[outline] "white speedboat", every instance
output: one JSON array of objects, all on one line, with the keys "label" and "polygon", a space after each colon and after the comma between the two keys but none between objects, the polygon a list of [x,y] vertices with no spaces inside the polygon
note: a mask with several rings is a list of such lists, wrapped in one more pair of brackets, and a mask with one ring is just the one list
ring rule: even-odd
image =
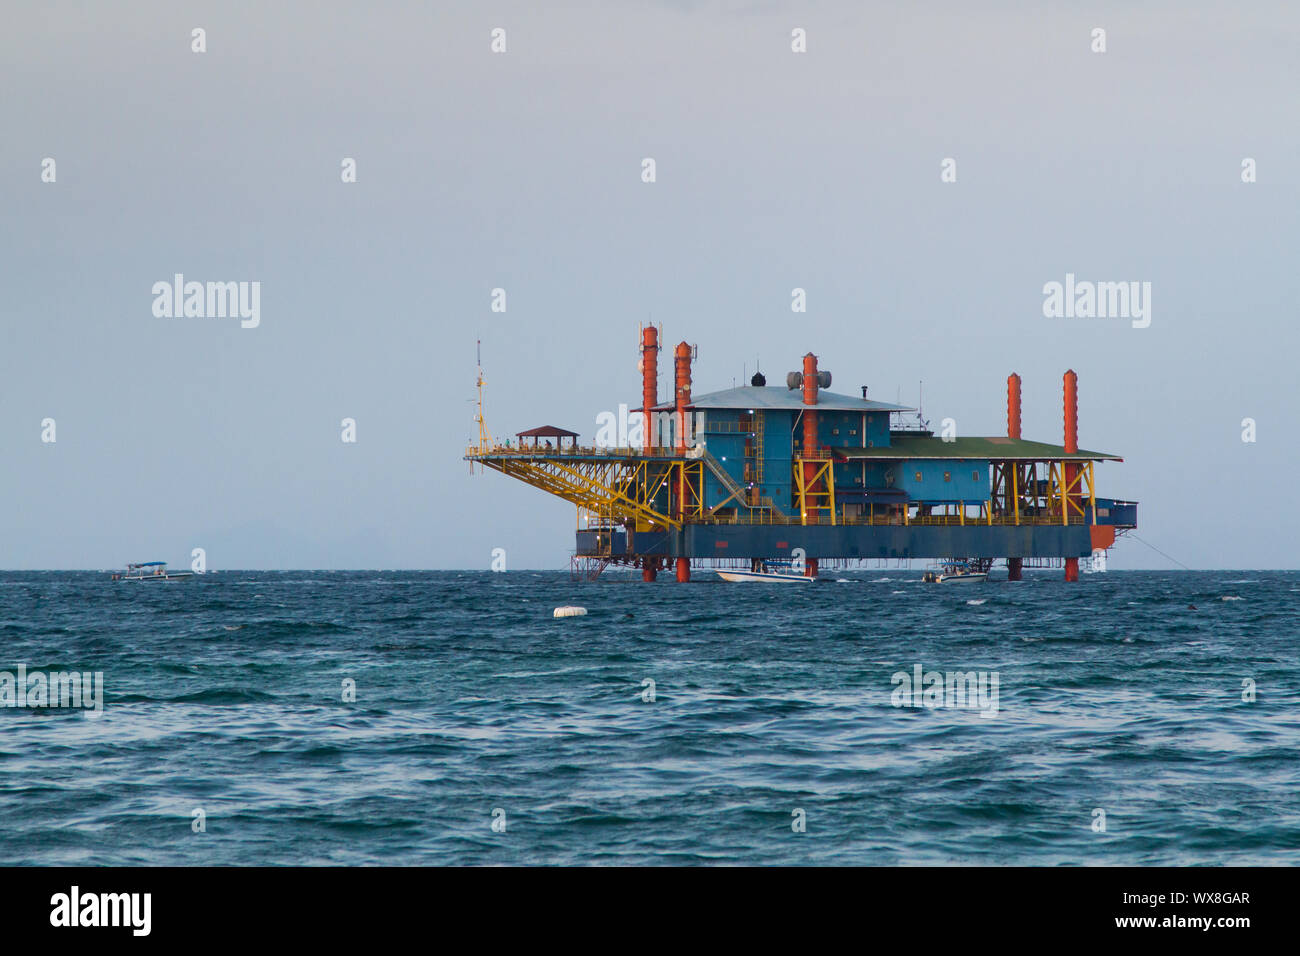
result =
[{"label": "white speedboat", "polygon": [[737,583],[744,582],[795,583],[812,583],[815,579],[804,575],[786,572],[727,570],[718,569],[717,573],[725,581]]},{"label": "white speedboat", "polygon": [[961,572],[947,573],[941,572],[937,573],[932,572],[924,580],[930,583],[948,584],[961,583],[977,583],[986,581],[988,577],[987,572],[976,572],[965,571]]},{"label": "white speedboat", "polygon": [[945,564],[938,570],[927,571],[923,576],[922,580],[926,583],[950,584],[963,583],[979,583],[987,581],[988,575],[987,570],[983,570],[978,567],[960,563]]}]

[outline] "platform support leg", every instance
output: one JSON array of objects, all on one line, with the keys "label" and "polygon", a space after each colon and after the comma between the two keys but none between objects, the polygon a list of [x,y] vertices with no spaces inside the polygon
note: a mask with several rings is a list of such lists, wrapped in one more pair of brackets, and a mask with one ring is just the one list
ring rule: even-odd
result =
[{"label": "platform support leg", "polygon": [[676,559],[676,580],[679,582],[689,582],[690,578],[690,563],[689,558],[680,557]]},{"label": "platform support leg", "polygon": [[1022,581],[1023,558],[1015,557],[1017,558],[1007,558],[1008,578],[1009,581]]},{"label": "platform support leg", "polygon": [[1076,557],[1065,559],[1065,572],[1064,579],[1068,582],[1077,582],[1079,578],[1079,559]]}]

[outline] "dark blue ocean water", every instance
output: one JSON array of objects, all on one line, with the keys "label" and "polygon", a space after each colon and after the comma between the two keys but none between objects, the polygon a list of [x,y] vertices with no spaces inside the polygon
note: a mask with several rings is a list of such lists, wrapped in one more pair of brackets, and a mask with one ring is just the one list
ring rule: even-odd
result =
[{"label": "dark blue ocean water", "polygon": [[[575,584],[563,573],[365,572],[224,572],[179,585],[112,584],[96,573],[0,574],[0,671],[102,671],[104,716],[92,720],[73,710],[0,708],[0,851],[9,864],[657,864],[1300,864],[1300,574],[1274,572],[1108,573],[1065,585],[1058,572],[1029,573],[1021,584],[923,586],[918,569],[825,574],[843,581],[808,587],[655,583],[616,577]],[[923,670],[998,672],[997,715],[961,708],[893,707],[894,673]],[[553,607],[586,605],[588,617],[553,620]],[[343,701],[344,680],[356,681],[356,703]],[[1255,681],[1257,700],[1242,701],[1244,679]],[[493,810],[504,811],[505,832],[493,832]],[[1095,810],[1105,811],[1106,832],[1094,832]],[[800,810],[807,832],[792,830]]]}]

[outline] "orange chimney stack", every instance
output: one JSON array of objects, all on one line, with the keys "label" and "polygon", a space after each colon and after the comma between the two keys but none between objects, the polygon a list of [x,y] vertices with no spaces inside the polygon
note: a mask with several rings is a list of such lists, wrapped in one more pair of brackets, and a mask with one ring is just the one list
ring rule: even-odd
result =
[{"label": "orange chimney stack", "polygon": [[[1078,376],[1073,370],[1067,370],[1063,377],[1064,391],[1064,452],[1068,455],[1078,454]],[[1081,494],[1077,485],[1081,467],[1076,463],[1066,463],[1063,468],[1065,485],[1062,500],[1062,506],[1070,515],[1081,503]],[[1075,557],[1065,558],[1065,581],[1077,581],[1079,573],[1079,559]]]},{"label": "orange chimney stack", "polygon": [[658,404],[657,395],[657,358],[659,349],[657,328],[650,326],[642,328],[641,365],[643,383],[643,447],[647,452],[654,446],[654,436],[652,425],[654,407]]},{"label": "orange chimney stack", "polygon": [[691,375],[692,347],[684,341],[675,346],[675,407],[677,414],[677,448],[682,450],[686,449],[686,408],[691,399]]},{"label": "orange chimney stack", "polygon": [[1008,400],[1008,427],[1007,438],[1018,439],[1022,438],[1021,429],[1021,413],[1022,409],[1021,388],[1021,378],[1017,373],[1013,373],[1007,378]]},{"label": "orange chimney stack", "polygon": [[[802,398],[804,406],[810,406],[814,409],[817,404],[818,382],[818,361],[815,355],[810,352],[803,357],[802,390]],[[807,458],[815,457],[817,453],[817,418],[815,410],[806,409],[803,414],[803,455]]]},{"label": "orange chimney stack", "polygon": [[1068,370],[1064,376],[1064,446],[1067,454],[1078,454],[1078,376],[1073,370]]}]

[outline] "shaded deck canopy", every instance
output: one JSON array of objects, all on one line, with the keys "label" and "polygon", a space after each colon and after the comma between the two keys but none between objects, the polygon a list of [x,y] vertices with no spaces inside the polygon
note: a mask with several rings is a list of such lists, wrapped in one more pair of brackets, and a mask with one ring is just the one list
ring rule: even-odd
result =
[{"label": "shaded deck canopy", "polygon": [[905,437],[894,434],[890,445],[882,447],[845,447],[831,449],[836,456],[843,459],[872,459],[895,460],[930,459],[985,459],[995,461],[1123,461],[1121,457],[1113,454],[1080,449],[1077,453],[1067,454],[1063,446],[1034,441],[1001,437],[962,437],[946,440],[941,437]]},{"label": "shaded deck canopy", "polygon": [[578,433],[549,425],[544,425],[516,433],[520,446],[528,444],[527,439],[532,439],[531,444],[536,447],[541,439],[556,439],[557,447],[562,446],[563,440],[567,438],[576,449]]}]

